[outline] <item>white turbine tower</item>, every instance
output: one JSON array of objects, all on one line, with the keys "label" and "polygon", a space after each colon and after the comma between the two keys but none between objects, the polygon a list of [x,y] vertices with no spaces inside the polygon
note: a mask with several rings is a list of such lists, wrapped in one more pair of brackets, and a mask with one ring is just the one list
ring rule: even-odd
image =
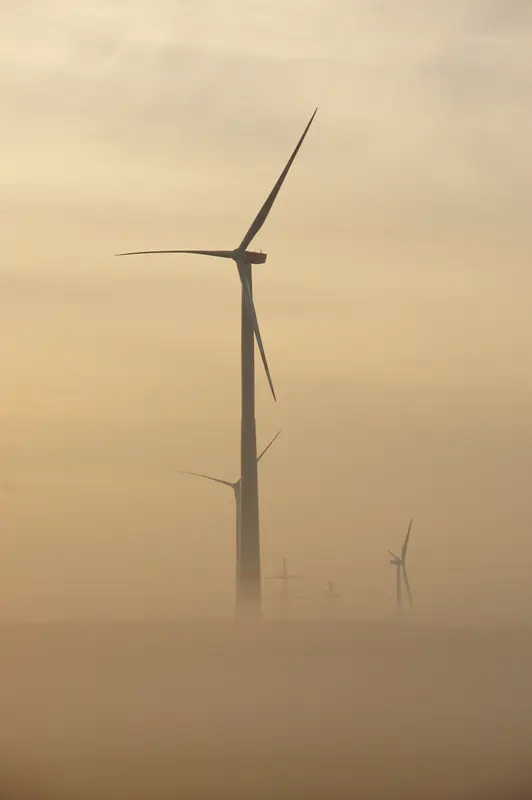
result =
[{"label": "white turbine tower", "polygon": [[[235,502],[236,522],[236,582],[235,593],[237,608],[239,603],[241,565],[241,487],[242,483],[241,478],[236,481],[229,481],[205,474],[193,472],[185,470],[180,470],[181,473],[198,477],[226,486],[232,489]],[[282,431],[280,429],[278,432],[260,454],[257,459],[257,464],[273,444]]]},{"label": "white turbine tower", "polygon": [[242,420],[241,437],[241,575],[242,603],[239,609],[257,618],[261,616],[261,581],[257,457],[255,411],[254,341],[256,339],[270,388],[275,400],[275,392],[263,345],[253,299],[252,282],[252,265],[265,263],[267,257],[265,253],[247,250],[266,221],[280,189],[304,140],[317,111],[317,108],[312,115],[300,139],[279,178],[239,245],[234,250],[156,250],[121,253],[117,255],[137,255],[159,253],[195,254],[233,260],[237,268],[242,288],[241,343]]},{"label": "white turbine tower", "polygon": [[389,563],[396,567],[396,586],[397,608],[398,615],[401,616],[402,604],[402,588],[403,580],[406,589],[411,608],[413,604],[406,566],[407,555],[410,536],[413,521],[411,518],[407,532],[401,551],[401,556],[395,555],[392,551],[388,551],[392,557]]}]

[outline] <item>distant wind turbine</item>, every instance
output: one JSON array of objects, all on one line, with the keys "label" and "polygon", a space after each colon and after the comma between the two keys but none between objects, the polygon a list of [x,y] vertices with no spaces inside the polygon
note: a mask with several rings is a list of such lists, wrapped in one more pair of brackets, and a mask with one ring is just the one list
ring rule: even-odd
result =
[{"label": "distant wind turbine", "polygon": [[241,333],[242,424],[241,433],[241,538],[242,568],[241,577],[246,609],[255,617],[261,617],[261,582],[257,459],[255,412],[254,337],[257,343],[271,391],[275,400],[275,392],[263,345],[253,299],[252,284],[252,265],[265,263],[267,257],[265,253],[247,250],[264,224],[282,185],[317,113],[316,108],[278,180],[239,245],[234,250],[156,250],[121,253],[117,255],[135,255],[161,253],[195,254],[233,260],[236,265],[240,279],[242,292]]},{"label": "distant wind turbine", "polygon": [[406,566],[406,561],[410,536],[413,521],[411,518],[407,532],[401,551],[401,556],[395,555],[392,551],[388,551],[392,557],[389,563],[396,567],[396,580],[397,606],[398,614],[401,614],[402,602],[402,583],[404,582],[411,608],[413,604]]},{"label": "distant wind turbine", "polygon": [[267,580],[276,580],[281,581],[281,596],[280,600],[281,610],[284,614],[286,612],[288,605],[288,587],[289,581],[297,578],[300,576],[288,573],[287,560],[285,557],[283,560],[283,568],[281,574],[269,576],[267,576]]},{"label": "distant wind turbine", "polygon": [[[241,560],[241,490],[242,482],[241,478],[233,482],[225,480],[206,474],[193,472],[185,470],[180,470],[181,473],[198,477],[229,487],[233,490],[235,502],[236,520],[236,596],[238,605],[240,586]],[[273,444],[282,431],[280,429],[278,432],[260,454],[257,459],[257,464]]]},{"label": "distant wind turbine", "polygon": [[332,609],[335,599],[340,596],[340,593],[336,592],[335,589],[337,585],[330,580],[329,579],[325,593],[327,600],[327,607],[329,611]]}]

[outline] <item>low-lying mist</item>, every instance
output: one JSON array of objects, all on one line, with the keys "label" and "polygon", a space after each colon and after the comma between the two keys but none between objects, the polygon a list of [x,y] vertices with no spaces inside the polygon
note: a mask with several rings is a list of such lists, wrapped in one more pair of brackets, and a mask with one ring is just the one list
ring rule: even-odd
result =
[{"label": "low-lying mist", "polygon": [[282,621],[243,626],[228,622],[5,625],[1,632],[0,680],[2,716],[0,752],[3,781],[0,800],[66,798],[123,800],[170,798],[288,798],[525,798],[532,787],[531,747],[532,743],[532,633],[525,631],[449,630],[331,620],[318,622]]}]

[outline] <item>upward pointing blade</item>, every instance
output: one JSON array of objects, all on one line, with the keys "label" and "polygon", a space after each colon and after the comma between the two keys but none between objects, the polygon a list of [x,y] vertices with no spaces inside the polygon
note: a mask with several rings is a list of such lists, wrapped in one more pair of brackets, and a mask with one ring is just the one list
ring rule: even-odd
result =
[{"label": "upward pointing blade", "polygon": [[281,187],[302,144],[305,138],[318,109],[316,108],[289,160],[275,185],[250,227],[240,245],[239,250],[246,250],[249,245],[261,228],[266,220]]},{"label": "upward pointing blade", "polygon": [[258,463],[267,451],[272,445],[281,433],[281,429],[260,454],[257,459]]},{"label": "upward pointing blade", "polygon": [[186,474],[202,478],[233,488],[235,484],[231,482],[214,477],[204,474],[187,471],[181,470],[179,472],[182,474]]},{"label": "upward pointing blade", "polygon": [[258,321],[251,291],[249,284],[239,262],[237,262],[238,269],[243,289],[247,309],[250,316],[252,325],[257,342],[264,367],[272,394],[276,402],[276,396],[261,337]]},{"label": "upward pointing blade", "polygon": [[413,605],[412,596],[409,583],[405,564],[403,562],[402,567],[402,572],[403,578],[407,592],[408,597],[411,608]]},{"label": "upward pointing blade", "polygon": [[406,555],[409,542],[410,534],[412,526],[413,521],[411,518],[408,529],[402,549],[402,558],[404,559]]},{"label": "upward pointing blade", "polygon": [[217,257],[229,259],[235,258],[232,251],[220,250],[151,250],[149,251],[139,251],[115,254],[118,256],[126,256],[144,254],[198,254],[213,257]]}]

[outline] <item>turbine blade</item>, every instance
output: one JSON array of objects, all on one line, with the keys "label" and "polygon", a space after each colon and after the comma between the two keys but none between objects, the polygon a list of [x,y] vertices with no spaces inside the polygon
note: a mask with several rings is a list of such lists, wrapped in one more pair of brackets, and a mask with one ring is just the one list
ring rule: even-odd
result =
[{"label": "turbine blade", "polygon": [[267,446],[260,454],[257,459],[258,463],[267,451],[272,445],[281,433],[281,429],[270,442]]},{"label": "turbine blade", "polygon": [[402,564],[402,572],[404,583],[406,588],[409,601],[411,608],[413,605],[412,596],[410,587],[407,574],[406,568],[404,564]]},{"label": "turbine blade", "polygon": [[122,253],[114,254],[118,256],[125,256],[145,254],[195,254],[230,259],[234,258],[233,252],[224,250],[151,250],[147,251],[141,251]]},{"label": "turbine blade", "polygon": [[276,402],[276,396],[262,341],[255,308],[249,284],[240,266],[237,261],[238,269],[244,293],[245,300],[248,312],[249,313],[263,364],[271,391],[274,399]]},{"label": "turbine blade", "polygon": [[239,250],[246,250],[253,239],[257,234],[266,220],[281,187],[303,142],[305,138],[318,109],[316,108],[309,121],[300,139],[284,169],[268,197],[249,228],[240,245]]},{"label": "turbine blade", "polygon": [[402,556],[403,560],[405,558],[409,542],[410,535],[413,521],[413,519],[411,519],[409,525],[402,549]]},{"label": "turbine blade", "polygon": [[395,554],[390,550],[388,550],[388,551],[392,557],[396,559],[398,561],[402,560]]},{"label": "turbine blade", "polygon": [[194,476],[206,479],[229,487],[234,488],[235,484],[231,482],[211,476],[206,474],[191,472],[192,471],[179,470],[180,473]]}]

